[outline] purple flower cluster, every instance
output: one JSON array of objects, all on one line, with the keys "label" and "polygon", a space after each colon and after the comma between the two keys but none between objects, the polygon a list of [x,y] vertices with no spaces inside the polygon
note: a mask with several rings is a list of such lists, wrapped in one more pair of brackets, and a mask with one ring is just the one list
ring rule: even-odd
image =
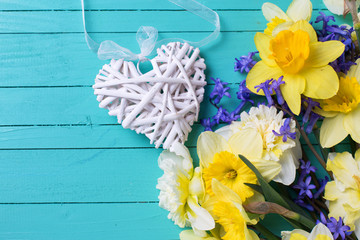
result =
[{"label": "purple flower cluster", "polygon": [[280,133],[277,133],[277,132],[273,130],[274,135],[277,136],[282,136],[283,138],[283,142],[287,142],[287,138],[289,137],[293,139],[297,138],[296,137],[296,132],[291,132],[290,121],[291,123],[291,118],[287,118],[284,122],[283,126],[280,127]]},{"label": "purple flower cluster", "polygon": [[257,52],[249,52],[247,56],[241,56],[239,59],[235,58],[234,70],[235,72],[240,71],[242,74],[244,71],[248,73],[251,69],[257,62],[253,58],[256,53],[259,53]]},{"label": "purple flower cluster", "polygon": [[317,121],[322,118],[322,117],[313,111],[316,107],[317,108],[321,109],[320,103],[319,103],[315,101],[310,98],[303,98],[302,101],[303,102],[302,106],[306,106],[306,108],[304,107],[303,111],[303,115],[302,122],[303,120],[302,129],[304,129],[305,127],[305,132],[309,135],[312,131]]},{"label": "purple flower cluster", "polygon": [[349,69],[354,63],[355,59],[351,59],[351,53],[353,49],[354,51],[355,46],[352,41],[351,37],[351,33],[354,31],[353,28],[348,29],[346,26],[330,25],[330,21],[336,22],[333,16],[327,16],[321,11],[316,19],[315,23],[323,22],[322,30],[321,28],[318,32],[318,36],[319,40],[320,41],[338,40],[345,44],[345,51],[340,57],[330,64],[337,72],[342,72],[346,74]]},{"label": "purple flower cluster", "polygon": [[210,78],[215,82],[215,86],[213,90],[210,94],[210,102],[215,105],[219,104],[219,103],[224,96],[231,98],[231,96],[229,92],[230,87],[225,87],[229,84],[226,82],[221,81],[219,78]]},{"label": "purple flower cluster", "polygon": [[271,95],[275,93],[277,97],[277,100],[280,105],[283,105],[285,102],[280,89],[280,86],[286,83],[282,80],[283,78],[283,76],[280,77],[280,78],[276,80],[274,79],[270,79],[254,87],[258,90],[257,91],[258,93],[261,89],[262,90],[268,102],[268,105],[274,105],[274,102]]},{"label": "purple flower cluster", "polygon": [[212,129],[216,124],[220,124],[221,122],[230,124],[233,120],[234,121],[238,120],[240,116],[239,114],[242,110],[244,106],[248,103],[254,104],[254,102],[251,98],[251,92],[246,86],[246,80],[243,80],[239,85],[239,89],[236,93],[238,99],[241,100],[239,104],[234,111],[230,112],[222,106],[218,106],[218,105],[224,96],[231,98],[229,91],[229,87],[225,87],[229,84],[227,82],[223,82],[218,78],[210,78],[215,82],[215,86],[213,90],[210,95],[210,102],[218,109],[217,113],[213,116],[205,119],[201,119],[200,122],[203,127],[205,131],[212,131]]},{"label": "purple flower cluster", "polygon": [[338,221],[334,217],[330,217],[330,219],[326,219],[325,215],[321,212],[320,215],[320,220],[321,221],[317,220],[317,224],[321,222],[322,223],[328,227],[332,234],[334,239],[336,240],[340,236],[342,240],[343,240],[348,236],[352,234],[352,231],[350,231],[350,227],[346,225],[345,226],[341,217],[340,216]]}]

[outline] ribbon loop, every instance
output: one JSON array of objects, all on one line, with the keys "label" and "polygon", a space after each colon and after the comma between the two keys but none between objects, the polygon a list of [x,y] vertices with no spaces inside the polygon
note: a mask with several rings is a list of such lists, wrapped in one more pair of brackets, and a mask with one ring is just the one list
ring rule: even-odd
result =
[{"label": "ribbon loop", "polygon": [[179,41],[186,42],[195,47],[201,47],[216,39],[220,32],[220,22],[218,14],[214,11],[201,4],[194,0],[167,0],[198,16],[215,26],[214,31],[209,35],[203,39],[197,42],[192,42],[178,38],[169,38],[158,41],[158,33],[157,29],[151,26],[142,26],[137,30],[136,39],[140,47],[141,53],[135,54],[128,49],[119,45],[111,40],[106,40],[98,44],[87,33],[85,21],[84,0],[81,0],[82,6],[82,14],[85,39],[90,50],[97,53],[99,59],[103,60],[110,59],[122,59],[134,61],[134,60],[138,60],[142,61],[147,59],[146,57],[151,54],[156,46],[164,45],[170,42]]}]

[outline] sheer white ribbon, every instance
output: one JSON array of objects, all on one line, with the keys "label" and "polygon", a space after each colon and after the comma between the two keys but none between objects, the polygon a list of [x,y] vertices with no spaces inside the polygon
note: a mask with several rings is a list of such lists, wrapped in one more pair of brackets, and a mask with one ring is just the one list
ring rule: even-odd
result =
[{"label": "sheer white ribbon", "polygon": [[135,54],[128,49],[119,45],[111,40],[107,40],[103,41],[99,44],[90,37],[86,29],[84,5],[84,0],[81,0],[82,6],[82,14],[85,39],[90,50],[97,53],[99,59],[103,60],[110,59],[138,60],[142,61],[148,59],[145,57],[151,54],[156,46],[160,46],[174,41],[186,42],[195,47],[200,47],[205,45],[216,39],[220,32],[220,22],[218,14],[214,11],[194,0],[167,0],[194,14],[202,18],[215,26],[214,31],[208,36],[197,42],[193,42],[178,38],[169,38],[158,41],[158,33],[157,29],[151,26],[141,26],[138,30],[136,36],[137,41],[141,50],[139,54]]}]

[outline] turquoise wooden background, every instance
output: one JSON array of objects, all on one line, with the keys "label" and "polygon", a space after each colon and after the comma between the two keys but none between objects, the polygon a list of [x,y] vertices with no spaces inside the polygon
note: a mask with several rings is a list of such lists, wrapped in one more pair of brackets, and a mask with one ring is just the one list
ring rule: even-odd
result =
[{"label": "turquoise wooden background", "polygon": [[[158,192],[155,188],[158,179],[162,174],[157,165],[157,159],[161,151],[150,145],[148,139],[118,125],[115,118],[108,116],[107,111],[99,108],[91,86],[98,71],[107,61],[101,61],[87,48],[83,35],[80,0],[0,0],[0,100],[1,104],[0,119],[0,239],[56,240],[177,239],[180,229],[167,219],[167,212],[158,207]],[[191,40],[199,40],[213,31],[210,24],[164,0],[85,0],[88,30],[97,41],[111,39],[137,52],[138,48],[135,39],[135,33],[140,25],[153,25],[160,31],[160,37],[179,37]],[[260,10],[263,0],[201,0],[204,4],[218,11],[221,19],[222,32],[218,40],[200,50],[208,65],[207,75],[220,78],[231,83],[232,91],[236,92],[237,84],[246,77],[233,71],[234,58],[255,50],[253,40],[255,32],[264,30],[266,22]],[[187,144],[195,155],[196,138],[203,129],[197,122]],[[215,114],[215,109],[205,100],[201,107],[201,116],[206,117]],[[315,0],[313,16],[324,7],[320,0]],[[273,2],[286,9],[290,1],[274,0]],[[208,80],[207,95],[212,87]]]}]

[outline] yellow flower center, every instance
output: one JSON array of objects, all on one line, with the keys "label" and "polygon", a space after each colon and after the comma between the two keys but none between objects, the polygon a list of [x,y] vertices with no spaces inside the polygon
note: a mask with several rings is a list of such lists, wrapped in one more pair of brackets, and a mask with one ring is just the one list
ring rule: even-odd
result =
[{"label": "yellow flower center", "polygon": [[272,33],[275,28],[276,27],[280,24],[286,22],[286,20],[282,19],[281,19],[276,16],[276,17],[271,20],[271,22],[267,23],[267,27],[264,31],[264,33],[270,36],[272,36]]},{"label": "yellow flower center", "polygon": [[309,57],[310,49],[309,45],[310,41],[310,38],[308,33],[304,31],[300,30],[293,32],[289,30],[282,30],[274,39],[270,40],[270,50],[272,53],[269,57],[270,59],[274,59],[278,66],[286,73],[291,74],[295,74],[299,72],[303,67],[307,58]]},{"label": "yellow flower center", "polygon": [[227,151],[221,151],[223,152],[216,153],[212,162],[207,168],[203,169],[203,177],[205,182],[206,188],[206,192],[211,195],[213,195],[211,188],[212,179],[215,178],[223,184],[231,189],[240,196],[243,202],[254,194],[254,190],[244,184],[245,183],[249,183],[256,184],[257,180],[256,176],[252,170],[237,156]]},{"label": "yellow flower center", "polygon": [[356,108],[360,102],[360,85],[354,77],[352,78],[347,77],[345,78],[341,77],[340,80],[339,90],[335,96],[329,99],[323,100],[322,107],[324,111],[332,111],[346,113],[350,112]]},{"label": "yellow flower center", "polygon": [[226,173],[224,177],[229,179],[236,178],[237,177],[237,173],[236,170],[233,169],[231,170],[230,171]]},{"label": "yellow flower center", "polygon": [[297,233],[293,233],[290,235],[290,239],[288,240],[307,240],[307,237],[306,237],[301,234]]}]

